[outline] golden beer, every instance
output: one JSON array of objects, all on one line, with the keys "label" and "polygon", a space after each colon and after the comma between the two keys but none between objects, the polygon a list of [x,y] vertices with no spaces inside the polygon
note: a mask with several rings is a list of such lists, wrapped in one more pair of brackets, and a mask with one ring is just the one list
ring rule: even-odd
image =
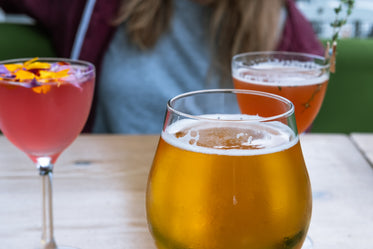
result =
[{"label": "golden beer", "polygon": [[162,133],[149,177],[146,204],[149,227],[159,249],[185,249],[189,248],[198,249],[260,249],[301,248],[309,226],[312,204],[310,184],[298,137],[290,128],[279,122],[245,122],[247,115],[225,116],[223,119],[240,121],[209,122],[209,118],[203,119],[177,121],[166,128]]}]

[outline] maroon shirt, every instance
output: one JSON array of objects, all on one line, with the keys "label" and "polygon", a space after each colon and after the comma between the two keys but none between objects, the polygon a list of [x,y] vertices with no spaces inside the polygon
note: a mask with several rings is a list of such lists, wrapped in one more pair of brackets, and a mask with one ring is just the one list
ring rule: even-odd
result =
[{"label": "maroon shirt", "polygon": [[[51,37],[55,49],[59,57],[70,57],[76,33],[78,29],[85,6],[87,0],[0,0],[0,5],[5,11],[10,12],[24,13],[34,18],[46,31]],[[119,7],[121,0],[96,0],[94,8],[82,47],[79,59],[86,60],[93,63],[96,67],[98,74],[100,71],[101,61],[114,33],[115,29],[111,22]],[[293,0],[286,0],[287,16],[282,36],[276,50],[283,51],[302,52],[323,55],[323,49],[322,45],[316,36],[311,25],[296,7]],[[93,121],[94,105],[91,114],[84,131],[89,131]]]},{"label": "maroon shirt", "polygon": [[285,25],[283,32],[282,37],[279,42],[277,50],[281,51],[300,52],[322,55],[324,54],[324,49],[320,41],[315,34],[311,24],[309,22],[296,7],[293,0],[286,0],[287,8],[287,15]]}]

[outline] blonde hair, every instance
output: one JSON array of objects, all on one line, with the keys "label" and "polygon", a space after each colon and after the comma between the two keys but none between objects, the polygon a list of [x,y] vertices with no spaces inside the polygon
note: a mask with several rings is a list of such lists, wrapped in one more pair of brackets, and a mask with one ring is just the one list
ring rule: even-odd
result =
[{"label": "blonde hair", "polygon": [[[221,82],[225,82],[230,76],[230,65],[232,56],[242,52],[257,51],[274,50],[278,42],[280,12],[285,0],[211,0],[207,3],[211,8],[211,14],[209,28],[210,39],[213,57],[211,65],[211,70],[220,76]],[[124,0],[118,12],[118,16],[114,21],[115,26],[125,21],[126,31],[131,41],[141,49],[150,49],[155,45],[159,37],[169,28],[173,10],[173,0],[154,0],[150,1],[138,0]]]}]

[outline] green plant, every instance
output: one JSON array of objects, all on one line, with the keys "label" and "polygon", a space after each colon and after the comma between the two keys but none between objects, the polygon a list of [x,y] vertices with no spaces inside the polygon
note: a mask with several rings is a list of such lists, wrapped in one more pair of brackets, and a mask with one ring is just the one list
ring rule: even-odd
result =
[{"label": "green plant", "polygon": [[[335,17],[334,21],[330,24],[333,29],[333,33],[331,42],[327,42],[327,45],[325,53],[326,63],[330,63],[330,72],[335,73],[336,54],[337,40],[338,40],[341,29],[347,22],[348,17],[351,15],[355,2],[355,0],[340,0],[340,3],[338,7],[334,8]],[[345,15],[341,16],[343,10],[346,10]],[[332,44],[332,48],[330,50],[330,44]]]}]

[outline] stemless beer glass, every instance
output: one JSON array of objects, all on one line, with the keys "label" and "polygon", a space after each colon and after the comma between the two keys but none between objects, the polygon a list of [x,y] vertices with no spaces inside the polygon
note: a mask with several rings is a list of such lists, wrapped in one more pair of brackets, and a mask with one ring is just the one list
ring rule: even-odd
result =
[{"label": "stemless beer glass", "polygon": [[312,205],[311,189],[308,175],[301,149],[294,116],[294,106],[289,100],[273,94],[255,91],[232,89],[213,89],[186,93],[172,98],[168,103],[164,125],[148,180],[146,200],[147,217],[150,231],[158,248],[163,249],[180,248],[249,249],[278,248],[297,249],[301,248],[306,236],[310,222]]},{"label": "stemless beer glass", "polygon": [[327,88],[329,77],[329,65],[325,58],[317,55],[302,53],[268,51],[270,52],[252,52],[239,54],[233,57],[232,62],[232,73],[235,88],[262,91],[268,92],[282,96],[290,100],[294,104],[299,134],[307,130],[315,119],[321,107]]}]

